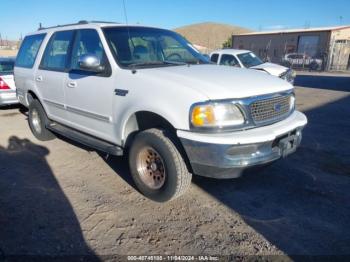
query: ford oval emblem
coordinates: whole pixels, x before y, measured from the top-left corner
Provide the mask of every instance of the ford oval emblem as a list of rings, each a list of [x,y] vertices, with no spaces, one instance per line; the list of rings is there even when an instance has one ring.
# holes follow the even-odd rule
[[[280,104],[275,104],[274,107],[274,111],[277,112],[281,111],[282,107],[282,105]]]

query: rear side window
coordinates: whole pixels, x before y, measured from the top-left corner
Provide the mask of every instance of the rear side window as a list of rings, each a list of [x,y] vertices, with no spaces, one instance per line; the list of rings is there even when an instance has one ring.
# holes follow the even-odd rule
[[[13,73],[14,65],[14,61],[0,61],[0,74]]]
[[[32,68],[34,64],[40,47],[45,36],[45,34],[40,34],[36,35],[33,35],[25,37],[22,44],[16,59],[16,67],[31,68]]]
[[[219,54],[214,54],[212,55],[210,60],[215,63],[217,63],[218,62]]]
[[[45,50],[45,52],[40,65],[40,69],[50,70],[55,71],[64,71],[67,67],[67,63],[69,60],[69,54],[73,41],[74,31],[64,31],[60,32],[57,32],[53,34]]]

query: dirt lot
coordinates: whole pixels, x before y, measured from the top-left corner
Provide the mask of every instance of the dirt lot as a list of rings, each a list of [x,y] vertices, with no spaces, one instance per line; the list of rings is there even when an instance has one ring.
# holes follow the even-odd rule
[[[189,192],[181,198],[163,205],[151,202],[138,193],[129,177],[126,159],[114,157],[106,159],[102,155],[66,140],[59,139],[43,143],[36,140],[28,128],[25,112],[15,107],[0,110],[0,261],[2,256],[31,254],[38,255],[73,255],[82,254],[96,256],[119,254],[144,254],[241,255],[286,255],[293,259],[295,255],[319,255],[350,254],[350,80],[333,77],[333,81],[312,81],[306,75],[296,82],[307,87],[297,87],[298,108],[306,113],[310,122],[305,130],[302,146],[295,154],[259,172],[250,172],[240,179],[221,181],[195,177]]]
[[[0,57],[3,56],[16,56],[18,51],[19,50],[0,50]]]

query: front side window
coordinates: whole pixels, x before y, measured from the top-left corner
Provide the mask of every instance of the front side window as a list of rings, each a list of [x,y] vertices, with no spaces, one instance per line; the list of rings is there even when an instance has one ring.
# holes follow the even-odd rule
[[[3,61],[0,60],[0,75],[3,74],[12,74],[14,69],[14,61],[7,60]]]
[[[16,64],[15,62],[16,67],[31,68],[32,68],[34,64],[40,47],[45,36],[45,34],[40,34],[36,35],[26,36],[24,39],[16,59]]]
[[[74,70],[79,70],[79,61],[82,56],[88,55],[92,55],[96,57],[100,60],[102,65],[106,63],[106,56],[99,36],[96,30],[92,29],[85,29],[77,31],[76,41],[73,48],[72,54],[71,69]]]
[[[232,55],[222,55],[221,62],[220,60],[220,65],[224,65],[231,66],[240,67],[238,60]]]
[[[253,53],[251,52],[247,52],[249,53],[245,53],[239,54],[237,55],[243,65],[247,68],[248,68],[262,64],[263,64],[263,61]]]
[[[202,55],[188,42],[182,37],[176,33],[167,30],[141,27],[110,27],[103,30],[107,41],[116,60],[119,65],[124,68],[145,67],[174,66],[184,64],[191,64],[208,63],[207,59]]]
[[[67,63],[69,60],[69,50],[72,44],[74,33],[74,31],[62,31],[60,32],[56,32],[51,38],[47,46],[42,60],[40,65],[40,69],[50,70],[57,71],[64,71],[67,67]]]

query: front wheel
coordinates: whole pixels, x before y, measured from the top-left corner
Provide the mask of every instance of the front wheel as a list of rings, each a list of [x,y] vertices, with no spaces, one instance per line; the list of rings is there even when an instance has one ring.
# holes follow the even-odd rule
[[[166,131],[158,129],[150,129],[140,133],[136,136],[130,149],[129,158],[130,171],[134,181],[139,190],[147,197],[158,202],[166,202],[182,195],[189,187],[191,183],[192,175],[188,171],[187,167],[180,153],[173,142],[167,135]]]

